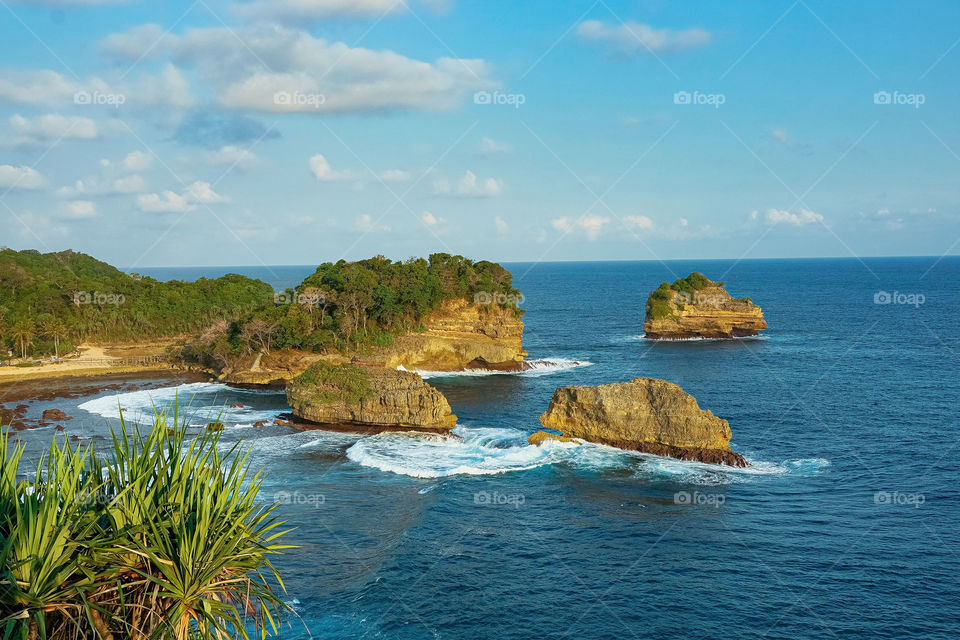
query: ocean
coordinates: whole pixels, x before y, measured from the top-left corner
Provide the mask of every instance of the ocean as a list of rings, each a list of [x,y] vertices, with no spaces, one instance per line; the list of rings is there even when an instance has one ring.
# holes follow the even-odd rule
[[[221,415],[226,442],[243,439],[255,468],[264,472],[263,500],[280,502],[279,513],[293,529],[288,541],[299,546],[276,559],[298,617],[283,634],[289,638],[475,639],[584,638],[960,638],[960,493],[958,489],[960,370],[960,259],[952,258],[841,259],[507,264],[524,296],[525,347],[539,368],[519,374],[428,376],[459,415],[458,439],[397,433],[366,436],[250,425],[287,409],[282,392],[237,390],[211,382],[119,392],[58,402],[70,416],[66,431],[85,437],[105,434],[123,406],[127,420],[148,417],[178,397],[186,419],[197,426]],[[555,387],[629,380],[642,375],[676,382],[733,427],[732,447],[752,463],[745,470],[690,463],[592,445],[526,445]],[[643,306],[651,289],[696,270],[725,283],[732,296],[750,296],[762,308],[770,327],[762,337],[725,341],[651,343],[642,339]],[[313,267],[235,267],[136,270],[163,279],[246,273],[281,288],[298,283]],[[52,428],[21,432],[33,451],[50,439]]]

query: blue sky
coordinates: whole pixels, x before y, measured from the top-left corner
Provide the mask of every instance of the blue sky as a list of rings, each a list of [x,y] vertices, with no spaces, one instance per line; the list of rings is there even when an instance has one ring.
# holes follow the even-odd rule
[[[206,0],[156,3],[102,0],[7,1],[0,8],[0,245],[45,250],[79,249],[121,266],[256,264],[305,264],[383,254],[396,259],[442,251],[495,260],[562,260],[789,257],[957,254],[960,231],[960,133],[956,119],[960,70],[960,6],[953,2],[901,3],[612,1],[558,3],[442,0]]]

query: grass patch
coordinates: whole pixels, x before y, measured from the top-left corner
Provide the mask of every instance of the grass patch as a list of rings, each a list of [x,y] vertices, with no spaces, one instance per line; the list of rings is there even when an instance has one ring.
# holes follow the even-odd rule
[[[297,392],[304,395],[312,402],[324,404],[331,404],[337,402],[356,403],[372,396],[373,392],[367,372],[355,366],[348,364],[334,365],[324,361],[320,361],[314,364],[294,380],[294,386]]]

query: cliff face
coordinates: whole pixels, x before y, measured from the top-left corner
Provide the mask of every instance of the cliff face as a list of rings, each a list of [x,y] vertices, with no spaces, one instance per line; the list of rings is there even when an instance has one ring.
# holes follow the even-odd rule
[[[748,465],[743,457],[729,449],[731,430],[728,422],[699,407],[696,400],[676,384],[653,378],[638,378],[629,382],[592,386],[573,386],[556,389],[548,409],[539,417],[543,426],[559,431],[567,438],[578,438],[592,442],[669,457],[742,467]],[[537,432],[530,437],[530,442],[535,445],[552,436],[546,432]]]
[[[394,343],[376,356],[386,367],[442,371],[453,371],[476,368],[512,371],[521,370],[526,353],[522,346],[523,322],[513,307],[504,307],[494,304],[471,304],[463,300],[448,300],[438,309],[424,318],[425,331],[409,333],[396,339]]]
[[[447,300],[441,307],[427,315],[423,320],[424,332],[412,332],[397,338],[391,346],[377,349],[374,353],[356,358],[366,365],[394,369],[398,367],[434,371],[457,371],[467,369],[486,369],[516,371],[523,369],[523,358],[527,355],[522,346],[523,322],[512,307],[471,304],[464,300]],[[345,356],[312,354],[290,349],[275,351],[254,361],[250,367],[224,372],[220,380],[236,385],[270,385],[281,386],[304,372],[315,362],[324,361],[337,363],[349,361]]]
[[[457,420],[444,396],[414,373],[373,367],[360,367],[352,365],[321,365],[319,374],[314,373],[319,369],[314,366],[287,386],[287,399],[294,416],[312,423],[335,425],[352,425],[398,429],[449,430],[455,426]]]
[[[667,290],[666,300],[656,298],[658,294],[662,298],[663,287],[650,295],[644,327],[645,337],[649,339],[727,338],[751,336],[767,328],[761,308],[748,299],[735,299],[720,284],[707,281],[708,285],[694,292]]]

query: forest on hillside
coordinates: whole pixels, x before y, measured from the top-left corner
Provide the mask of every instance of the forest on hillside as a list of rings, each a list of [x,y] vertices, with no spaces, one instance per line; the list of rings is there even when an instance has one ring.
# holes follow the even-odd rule
[[[195,282],[164,281],[125,272],[85,254],[71,251],[44,254],[33,250],[16,251],[3,248],[0,252],[0,356],[35,357],[65,353],[81,342],[120,342],[169,337],[196,333],[218,320],[233,319],[273,301],[274,291],[267,283],[238,275],[228,275],[215,279],[200,279]]]
[[[391,344],[395,335],[420,329],[422,318],[446,300],[457,298],[489,304],[514,305],[520,294],[512,286],[512,274],[498,264],[442,253],[397,262],[381,256],[354,262],[323,263],[295,289],[276,293],[267,283],[234,274],[192,282],[164,281],[125,272],[85,254],[72,251],[45,254],[32,250],[16,251],[0,249],[0,358],[27,358],[67,354],[82,342],[125,342],[183,336],[182,358],[216,368],[246,354],[287,347],[313,351],[348,351]]]

